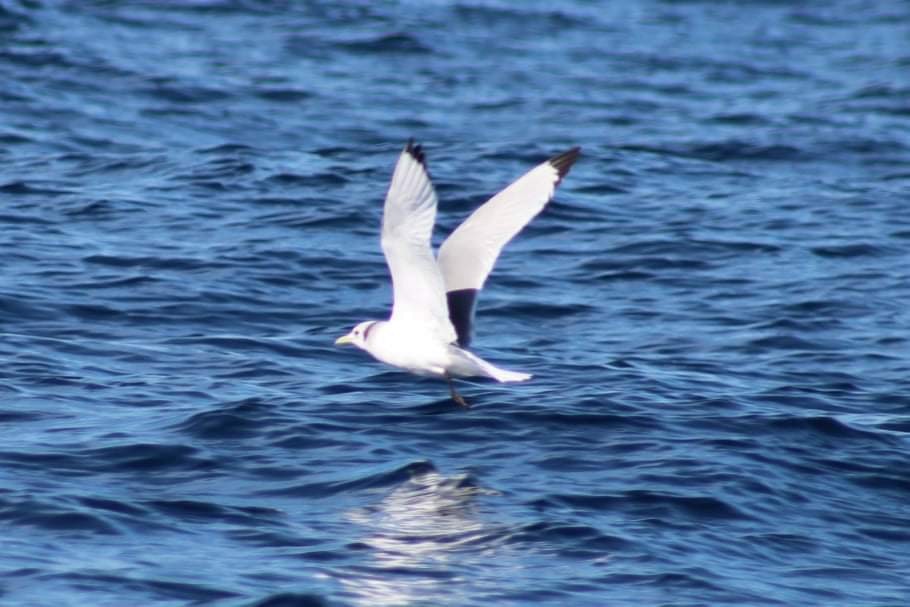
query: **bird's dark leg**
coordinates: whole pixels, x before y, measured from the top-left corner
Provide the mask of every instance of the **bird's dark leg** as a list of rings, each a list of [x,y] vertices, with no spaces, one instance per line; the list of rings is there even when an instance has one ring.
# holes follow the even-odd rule
[[[445,377],[448,383],[450,389],[451,397],[458,405],[464,408],[469,408],[470,406],[464,399],[461,395],[456,392],[452,379],[447,373]]]

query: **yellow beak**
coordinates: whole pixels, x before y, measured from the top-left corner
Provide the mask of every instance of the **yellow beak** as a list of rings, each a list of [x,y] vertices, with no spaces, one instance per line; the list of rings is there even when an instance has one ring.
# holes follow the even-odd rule
[[[338,338],[335,342],[334,341],[335,345],[347,345],[353,343],[353,339],[351,333]]]

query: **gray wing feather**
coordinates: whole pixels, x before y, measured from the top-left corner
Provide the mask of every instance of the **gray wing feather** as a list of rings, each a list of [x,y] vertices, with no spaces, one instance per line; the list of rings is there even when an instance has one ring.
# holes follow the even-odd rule
[[[466,348],[471,338],[476,293],[482,288],[503,247],[540,212],[552,198],[556,187],[566,175],[580,154],[580,147],[574,147],[535,167],[494,196],[467,218],[441,245],[438,256],[438,263],[448,295],[450,318],[457,331],[459,344]]]

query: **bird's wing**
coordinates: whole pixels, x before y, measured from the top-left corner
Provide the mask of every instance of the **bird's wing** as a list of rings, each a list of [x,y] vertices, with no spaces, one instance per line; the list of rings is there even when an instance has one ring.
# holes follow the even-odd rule
[[[455,340],[456,334],[449,320],[443,279],[432,253],[430,241],[436,214],[437,198],[426,168],[425,160],[421,147],[409,141],[398,159],[384,204],[381,243],[392,276],[394,300],[391,321],[404,323],[428,331],[449,343]]]
[[[535,167],[493,197],[466,219],[443,243],[438,253],[438,264],[444,280],[451,322],[457,331],[458,343],[464,348],[470,343],[476,298],[503,247],[542,210],[552,197],[557,186],[579,156],[581,148],[575,147]]]

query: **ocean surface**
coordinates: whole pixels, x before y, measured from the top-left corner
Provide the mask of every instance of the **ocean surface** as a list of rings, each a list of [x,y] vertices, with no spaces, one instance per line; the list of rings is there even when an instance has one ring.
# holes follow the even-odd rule
[[[826,2],[591,1],[271,2],[252,0],[121,1],[1,0],[0,22],[0,606],[215,606],[219,607],[480,606],[910,606],[910,3],[845,0]],[[536,375],[525,385],[458,382],[472,409],[455,407],[444,382],[406,375],[332,342],[359,321],[386,318],[392,294],[378,236],[382,202],[395,159],[409,136],[424,145],[440,199],[437,243],[485,199],[535,164],[576,144],[584,151],[549,207],[504,252],[479,301],[474,350],[498,365]]]

